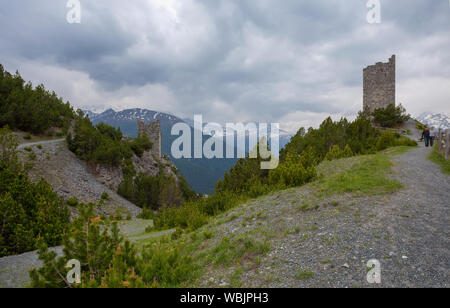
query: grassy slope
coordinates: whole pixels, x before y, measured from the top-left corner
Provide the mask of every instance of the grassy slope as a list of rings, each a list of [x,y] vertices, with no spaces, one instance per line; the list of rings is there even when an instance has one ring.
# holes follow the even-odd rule
[[[318,168],[320,180],[301,187],[273,193],[248,202],[228,212],[218,216],[207,225],[196,231],[186,234],[182,234],[176,238],[148,239],[137,242],[141,245],[161,245],[179,249],[182,253],[193,257],[195,270],[189,280],[182,286],[218,287],[225,286],[238,287],[243,286],[242,277],[248,271],[259,267],[262,259],[266,254],[271,253],[271,248],[273,241],[291,234],[303,233],[305,237],[316,229],[314,221],[309,221],[306,213],[332,207],[336,211],[345,211],[353,204],[352,199],[363,195],[384,194],[391,193],[401,188],[401,184],[391,179],[391,156],[401,154],[410,149],[406,147],[399,147],[374,155],[361,156],[323,163]],[[310,276],[308,269],[298,272],[298,279],[304,279]],[[263,280],[270,281],[276,277],[264,277]],[[297,222],[292,225],[291,220]]]
[[[441,166],[442,170],[442,172],[445,174],[449,174],[450,176],[450,160],[445,160],[445,158],[438,152],[436,148],[435,147],[429,157],[429,160]]]

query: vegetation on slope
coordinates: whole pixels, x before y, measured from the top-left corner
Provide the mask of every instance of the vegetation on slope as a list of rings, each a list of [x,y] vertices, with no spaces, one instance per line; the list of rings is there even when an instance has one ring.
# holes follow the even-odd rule
[[[160,172],[158,178],[136,173],[132,161],[133,154],[139,157],[152,148],[152,144],[146,134],[140,135],[135,138],[124,138],[121,130],[100,122],[94,126],[88,117],[80,110],[75,113],[69,103],[65,103],[53,93],[47,92],[42,84],[34,89],[30,83],[26,83],[18,73],[12,75],[4,70],[0,64],[0,127],[7,125],[14,130],[20,129],[35,134],[47,133],[52,135],[55,128],[62,135],[67,133],[66,139],[69,149],[81,159],[90,163],[121,167],[125,175],[124,181],[119,189],[119,193],[129,200],[144,208],[158,208],[162,206],[176,206],[196,196],[182,175],[177,175],[179,183],[175,183],[175,179]],[[32,136],[28,133],[23,137],[30,141]],[[30,152],[30,158],[33,159],[34,153]]]
[[[316,184],[316,185],[320,191],[328,194],[341,193],[353,193],[366,195],[370,194],[387,193],[393,192],[401,188],[400,183],[385,176],[391,171],[391,163],[389,157],[385,154],[380,153],[380,154],[360,156],[358,162],[353,165],[350,169],[321,179]]]
[[[390,147],[401,146],[416,146],[416,142],[392,132],[388,131],[380,132],[373,127],[370,120],[362,112],[355,121],[351,122],[345,119],[335,122],[330,118],[326,119],[318,129],[309,128],[307,132],[302,127],[281,152],[279,167],[273,170],[261,170],[260,165],[262,160],[259,155],[254,159],[248,158],[239,160],[237,164],[225,175],[223,180],[217,183],[215,192],[211,197],[187,203],[179,208],[163,209],[156,214],[149,212],[144,213],[144,217],[154,219],[156,229],[175,228],[188,228],[194,230],[205,224],[209,218],[226,211],[249,199],[264,195],[271,192],[292,187],[297,187],[313,181],[317,178],[316,166],[324,160],[331,160],[365,154],[372,154]],[[361,169],[361,176],[365,175]]]
[[[430,155],[429,158],[431,161],[441,166],[442,172],[445,174],[449,174],[450,176],[450,160],[446,160],[441,153],[439,153],[437,146],[438,145],[436,145]]]
[[[34,88],[30,82],[26,83],[17,71],[14,75],[4,70],[3,66],[0,63],[0,127],[7,125],[14,130],[18,129],[36,134],[51,133],[50,129],[55,128],[59,128],[66,132],[74,115],[73,109],[68,102],[66,103],[53,92],[46,90],[42,84]]]
[[[410,119],[410,115],[406,114],[406,109],[400,104],[397,108],[394,104],[390,104],[385,108],[380,108],[375,110],[372,114],[375,123],[382,127],[386,127],[390,128],[398,126]]]
[[[82,267],[82,283],[73,287],[172,287],[201,286],[212,283],[203,276],[219,272],[221,279],[233,287],[241,286],[241,277],[244,272],[257,268],[266,254],[270,252],[273,242],[290,234],[302,232],[314,232],[314,223],[308,221],[307,225],[290,230],[283,225],[273,222],[279,218],[279,212],[290,217],[297,215],[305,215],[327,205],[327,195],[340,195],[344,192],[356,195],[382,193],[390,192],[400,187],[399,183],[390,180],[390,157],[383,152],[374,155],[360,156],[342,160],[325,161],[317,166],[320,180],[306,186],[304,191],[292,190],[275,193],[270,197],[249,202],[227,213],[223,213],[212,219],[209,223],[194,230],[179,230],[171,235],[158,238],[147,238],[132,245],[120,237],[113,222],[98,219],[93,216],[91,205],[81,205],[81,215],[65,238],[66,246],[63,257],[57,259],[55,254],[47,251],[44,246],[39,252],[46,265],[42,268],[31,272],[34,287],[68,287],[64,279],[68,271],[65,267],[67,261],[74,258],[80,260]],[[267,211],[282,203],[285,210]],[[299,273],[299,279],[308,278],[311,274],[304,275]],[[342,206],[332,204],[334,210],[338,210]],[[271,277],[260,277],[267,280],[275,279]],[[214,280],[215,286],[222,281]],[[236,228],[242,228],[237,232],[232,232]],[[364,183],[359,182],[364,175]]]
[[[125,139],[121,131],[111,126],[101,123],[94,126],[89,119],[89,118],[79,111],[74,123],[73,136],[70,132],[67,136],[67,141],[70,150],[76,154],[80,158],[86,161],[91,162],[109,165],[119,166],[126,160],[131,158],[134,152],[139,158],[143,155],[144,151],[151,149],[152,145],[148,138],[145,134],[134,139]]]
[[[152,245],[146,246],[139,250],[131,243],[120,236],[117,223],[95,217],[93,210],[94,204],[80,204],[80,217],[74,221],[70,232],[64,236],[64,256],[57,258],[56,253],[49,251],[43,243],[39,251],[39,258],[44,261],[44,267],[30,271],[33,287],[65,288],[69,287],[90,288],[128,288],[151,287],[174,287],[192,278],[195,272],[192,258],[186,255],[181,255],[177,248],[170,249]],[[81,267],[81,283],[72,285],[66,279],[69,270],[66,266],[67,262],[73,259],[80,261]]]
[[[88,162],[121,167],[123,172],[124,177],[118,188],[118,193],[125,198],[140,207],[154,210],[164,206],[170,207],[182,205],[185,201],[196,198],[197,194],[192,191],[184,177],[180,174],[177,174],[178,182],[172,177],[165,174],[163,170],[163,164],[159,161],[160,169],[159,176],[152,176],[136,172],[132,160],[133,154],[139,157],[152,148],[152,144],[148,137],[145,133],[134,138],[124,138],[120,128],[115,128],[102,122],[94,126],[91,122],[89,118],[79,111],[74,124],[73,134],[68,132],[67,138],[67,142],[71,151],[75,153],[78,157]]]
[[[49,184],[42,180],[35,184],[30,181],[18,162],[16,149],[18,144],[17,139],[7,128],[1,128],[0,133],[0,226],[0,257],[10,255],[17,254],[36,249],[38,239],[50,246],[55,246],[60,244],[69,223],[69,213],[62,199],[54,192]]]

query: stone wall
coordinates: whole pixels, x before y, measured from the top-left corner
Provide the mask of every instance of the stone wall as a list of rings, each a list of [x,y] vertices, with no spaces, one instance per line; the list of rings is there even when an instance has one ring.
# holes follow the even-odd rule
[[[394,54],[389,60],[389,62],[385,63],[380,62],[374,65],[366,67],[363,71],[363,109],[372,112],[376,109],[381,108],[385,108],[390,104],[395,104],[396,87],[395,58]]]
[[[156,156],[156,158],[161,159],[162,155],[162,151],[161,140],[162,139],[161,134],[160,121],[156,121],[151,123],[147,125],[145,122],[139,120],[137,121],[138,127],[138,135],[140,135],[144,133],[146,133],[149,139],[153,144],[153,146],[151,150],[151,154]]]
[[[440,130],[438,136],[438,147],[439,151],[445,158],[446,159],[450,159],[450,129],[446,129],[448,130]]]

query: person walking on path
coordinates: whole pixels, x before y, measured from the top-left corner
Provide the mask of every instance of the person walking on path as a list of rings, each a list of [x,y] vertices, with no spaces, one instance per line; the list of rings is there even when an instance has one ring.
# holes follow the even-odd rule
[[[424,140],[426,148],[427,147],[429,147],[430,139],[430,132],[428,127],[426,127],[422,134],[422,140]]]
[[[430,146],[433,147],[434,145],[434,141],[436,138],[438,132],[437,131],[436,129],[435,131],[435,127],[431,127],[430,133],[430,137],[429,142],[430,140]]]

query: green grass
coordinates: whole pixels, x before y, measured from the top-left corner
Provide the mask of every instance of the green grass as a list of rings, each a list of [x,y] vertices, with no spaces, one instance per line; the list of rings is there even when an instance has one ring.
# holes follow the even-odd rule
[[[28,158],[31,160],[36,160],[37,157],[35,153],[34,152],[30,152],[28,155]]]
[[[259,241],[244,235],[245,236],[239,236],[236,240],[231,240],[225,237],[215,248],[213,248],[210,255],[214,258],[213,263],[217,265],[230,265],[234,263],[240,263],[244,261],[253,261],[259,256],[265,255],[270,249],[269,243],[265,242]]]
[[[402,186],[399,182],[391,179],[387,176],[391,173],[391,162],[388,155],[381,153],[378,154],[362,156],[358,157],[358,161],[353,164],[349,169],[338,174],[323,178],[314,184],[319,188],[320,191],[328,194],[339,193],[353,193],[357,195],[390,193],[394,192],[401,188]]]
[[[250,269],[260,266],[264,256],[270,251],[271,239],[276,238],[275,231],[266,230],[262,226],[250,232],[225,236],[217,228],[218,222],[229,223],[241,218],[244,223],[252,221],[253,219],[264,220],[267,214],[259,210],[256,204],[258,200],[264,200],[268,196],[262,196],[253,200],[251,206],[239,204],[230,212],[225,212],[209,219],[208,223],[195,230],[190,229],[176,237],[166,236],[154,238],[146,238],[138,242],[139,246],[154,245],[170,249],[176,249],[184,256],[188,256],[193,259],[194,271],[191,273],[192,277],[176,286],[179,287],[196,285],[200,283],[195,279],[216,270],[220,272],[230,270],[226,276],[229,280],[231,287],[240,287],[242,283],[242,274]],[[379,154],[355,157],[323,163],[320,167],[322,172],[321,178],[316,183],[307,184],[319,189],[322,196],[334,193],[350,192],[357,194],[366,194],[390,192],[398,189],[402,186],[397,182],[388,178],[391,171],[391,160],[392,154],[398,154],[406,152],[411,147],[400,147]],[[305,212],[317,209],[319,205],[316,200],[306,200],[302,197],[295,206],[298,211]],[[293,274],[296,279],[305,281],[315,278],[315,273],[309,269],[301,269]],[[306,228],[307,234],[302,235],[303,240],[307,240],[312,233],[318,230],[317,226],[312,221]],[[337,200],[332,200],[329,204],[336,207],[344,206]],[[289,229],[289,234],[298,233],[302,230],[298,225],[295,229]],[[323,244],[333,244],[333,239],[325,238]],[[323,264],[333,264],[331,259],[319,261]],[[268,195],[286,194],[288,191],[274,192]],[[293,193],[299,188],[292,188]],[[270,236],[269,232],[275,233]],[[311,191],[316,192],[316,188]]]
[[[429,156],[429,160],[441,166],[442,172],[442,173],[450,175],[450,160],[446,160],[438,151],[436,147],[435,147],[432,152]]]
[[[315,274],[313,271],[307,270],[299,270],[297,274],[296,273],[296,278],[299,280],[308,280],[314,278]]]
[[[392,155],[401,155],[406,153],[411,150],[415,148],[417,148],[417,146],[413,147],[414,146],[400,146],[396,147],[393,147],[388,149],[384,151],[384,153]]]

